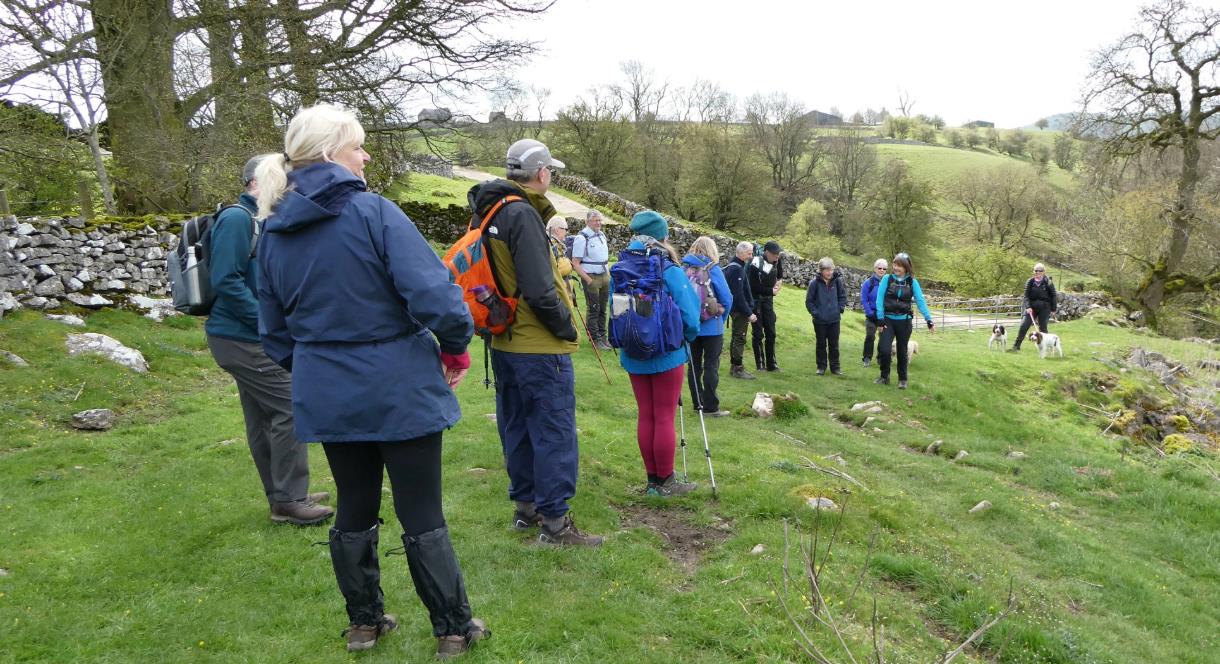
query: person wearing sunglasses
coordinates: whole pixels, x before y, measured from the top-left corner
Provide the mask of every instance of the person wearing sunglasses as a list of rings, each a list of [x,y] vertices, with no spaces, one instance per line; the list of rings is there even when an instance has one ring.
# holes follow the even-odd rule
[[[935,327],[918,281],[914,276],[912,263],[908,253],[896,254],[892,262],[892,273],[884,276],[878,285],[875,303],[875,316],[874,323],[880,332],[878,355],[880,377],[873,382],[889,385],[892,345],[896,346],[898,382],[898,389],[906,389],[908,382],[908,345],[913,329],[913,305],[917,306],[925,320],[930,333],[935,333]]]
[[[1047,333],[1049,319],[1057,310],[1057,293],[1050,277],[1045,274],[1045,267],[1041,262],[1034,265],[1033,276],[1027,280],[1023,295],[1023,307],[1021,327],[1016,339],[1009,352],[1018,352],[1031,326],[1036,322],[1040,332]]]
[[[881,280],[888,272],[888,262],[883,258],[875,260],[873,274],[864,281],[861,287],[861,304],[865,314],[866,320],[865,326],[866,336],[864,344],[862,359],[862,366],[866,368],[871,365],[874,352],[875,337],[877,328],[874,321],[876,311],[875,304],[876,292]]]

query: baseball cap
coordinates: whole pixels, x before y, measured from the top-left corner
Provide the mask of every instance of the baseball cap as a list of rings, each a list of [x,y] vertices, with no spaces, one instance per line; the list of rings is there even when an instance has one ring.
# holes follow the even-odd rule
[[[506,157],[506,169],[511,170],[516,170],[533,173],[544,167],[565,168],[565,164],[553,158],[547,146],[539,141],[531,139],[523,139],[516,142],[509,147]]]
[[[255,178],[255,172],[259,164],[265,155],[257,155],[257,156],[250,158],[243,167],[242,176],[242,182],[243,186],[248,186]]]

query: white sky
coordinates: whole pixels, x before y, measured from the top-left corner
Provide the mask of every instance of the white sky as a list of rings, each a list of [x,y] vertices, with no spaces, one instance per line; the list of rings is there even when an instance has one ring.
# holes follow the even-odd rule
[[[1028,0],[1002,3],[991,0],[880,0],[868,3],[774,0],[560,0],[542,17],[513,31],[541,40],[541,51],[515,75],[518,81],[552,89],[550,115],[593,86],[620,80],[619,63],[636,58],[673,85],[688,85],[699,77],[715,81],[741,100],[755,92],[784,91],[820,111],[836,106],[846,114],[872,106],[896,112],[899,89],[907,90],[915,100],[914,113],[939,114],[953,125],[976,119],[995,121],[1000,127],[1024,126],[1043,116],[1076,110],[1092,50],[1113,42],[1135,25],[1141,0]]]

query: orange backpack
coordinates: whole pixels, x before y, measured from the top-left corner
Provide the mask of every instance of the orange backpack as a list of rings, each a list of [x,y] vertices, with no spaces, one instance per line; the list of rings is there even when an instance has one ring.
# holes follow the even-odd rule
[[[508,203],[525,200],[522,196],[509,195],[496,202],[488,211],[477,228],[471,228],[450,248],[442,260],[451,272],[453,282],[462,287],[465,300],[472,315],[477,333],[481,335],[499,335],[508,331],[514,321],[518,300],[514,297],[508,297],[500,287],[493,270],[489,247],[485,238],[485,231],[497,212]]]

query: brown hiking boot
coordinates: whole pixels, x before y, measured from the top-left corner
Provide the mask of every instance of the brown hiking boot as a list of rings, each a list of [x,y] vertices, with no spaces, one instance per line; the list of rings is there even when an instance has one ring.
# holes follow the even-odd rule
[[[542,515],[535,511],[532,515],[517,508],[514,513],[512,528],[518,531],[523,531],[538,527],[542,525],[543,519]]]
[[[471,628],[465,636],[459,635],[453,635],[438,637],[436,659],[445,660],[462,655],[469,650],[472,644],[478,641],[490,638],[491,633],[481,619],[473,618],[471,622]]]
[[[374,647],[380,637],[396,629],[398,625],[395,616],[388,614],[384,614],[380,622],[375,625],[350,625],[343,633],[347,639],[347,651],[352,652],[367,650]]]
[[[319,524],[329,519],[335,513],[332,508],[315,504],[307,501],[295,501],[275,503],[271,506],[271,521],[278,523],[289,523],[300,526],[306,526]]]
[[[601,545],[605,539],[601,536],[587,535],[578,530],[569,514],[564,516],[562,528],[553,531],[544,522],[538,539],[539,543],[548,545],[563,546],[585,546],[596,547]]]
[[[330,501],[331,495],[329,492],[322,491],[320,492],[309,493],[306,498],[306,501],[312,503],[324,503]]]

